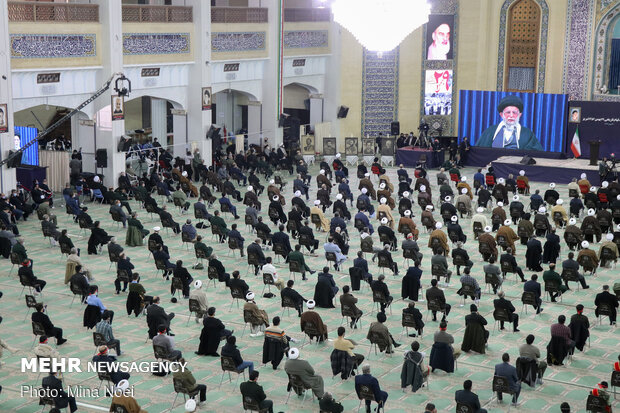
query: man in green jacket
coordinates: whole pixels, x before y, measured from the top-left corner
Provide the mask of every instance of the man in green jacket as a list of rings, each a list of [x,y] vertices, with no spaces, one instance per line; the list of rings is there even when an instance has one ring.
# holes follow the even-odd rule
[[[27,260],[29,259],[27,253],[27,252],[23,244],[24,242],[24,238],[20,236],[21,237],[17,237],[17,241],[15,245],[13,247],[11,251],[11,253],[15,253],[17,254],[19,258],[19,262],[22,263]]]
[[[204,255],[207,259],[209,259],[213,253],[213,248],[211,247],[206,246],[206,245],[202,240],[202,236],[198,235],[196,239],[196,241],[194,245],[195,251],[202,251]]]
[[[549,269],[543,273],[543,279],[546,284],[550,283],[554,283],[559,289],[559,293],[554,293],[550,292],[551,300],[553,302],[555,302],[557,297],[559,296],[568,289],[565,285],[560,275],[555,270],[555,263],[549,263]]]
[[[145,229],[144,228],[140,221],[137,217],[137,212],[132,212],[131,217],[132,218],[129,218],[127,222],[128,226],[133,226],[140,230],[143,238],[149,234],[149,231]]]
[[[207,386],[203,384],[197,384],[195,379],[191,372],[187,367],[185,359],[181,358],[179,361],[180,365],[185,365],[184,369],[179,368],[179,371],[173,373],[173,379],[181,382],[183,387],[190,392],[199,391],[200,395],[200,401],[199,405],[206,401],[206,394]]]
[[[183,212],[187,211],[191,203],[187,201],[187,197],[185,193],[185,192],[182,191],[180,186],[178,186],[176,191],[172,194],[173,201],[175,202],[175,206],[178,203],[182,205],[183,205]]]
[[[302,280],[307,280],[306,275],[306,271],[311,272],[309,273],[314,275],[315,271],[310,270],[310,268],[306,265],[305,260],[303,253],[302,254],[300,250],[302,245],[297,244],[295,247],[295,251],[291,251],[288,256],[288,260],[289,262],[293,261],[298,262],[299,266],[302,271]]]
[[[213,215],[210,220],[211,225],[217,227],[221,230],[222,236],[221,234],[219,242],[224,242],[226,239],[229,231],[227,228],[226,222],[220,217],[220,212],[219,210],[215,210]]]

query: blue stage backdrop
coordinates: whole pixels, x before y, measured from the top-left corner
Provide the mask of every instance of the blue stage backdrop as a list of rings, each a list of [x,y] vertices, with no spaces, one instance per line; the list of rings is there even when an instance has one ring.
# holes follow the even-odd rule
[[[514,95],[523,99],[524,107],[520,120],[520,124],[532,130],[546,152],[565,152],[565,136],[568,99],[567,95],[556,94],[525,93],[485,91],[461,90],[459,94],[459,125],[458,136],[460,141],[467,136],[473,146],[484,131],[491,126],[499,124],[502,120],[497,108],[500,101],[507,95]]]
[[[20,126],[14,126],[14,133],[20,137],[20,148],[22,147],[31,141],[37,139],[38,133],[38,129],[36,128]],[[38,151],[39,149],[37,144],[33,144],[23,152],[22,157],[22,164],[32,165],[39,166],[39,155]]]

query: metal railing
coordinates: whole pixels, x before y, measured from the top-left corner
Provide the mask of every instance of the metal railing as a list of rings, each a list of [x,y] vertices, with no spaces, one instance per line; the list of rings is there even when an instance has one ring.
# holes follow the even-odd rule
[[[249,7],[245,8],[229,7],[211,7],[211,23],[268,23],[268,8],[255,8]]]
[[[99,6],[95,4],[78,4],[56,3],[47,3],[16,1],[10,1],[8,4],[8,13],[9,21],[14,22],[99,22]]]
[[[190,6],[167,6],[145,5],[122,5],[122,22],[135,22],[164,23],[171,22],[178,23],[193,22],[193,8]]]
[[[284,22],[329,22],[331,18],[331,9],[327,8],[289,8],[284,10]]]

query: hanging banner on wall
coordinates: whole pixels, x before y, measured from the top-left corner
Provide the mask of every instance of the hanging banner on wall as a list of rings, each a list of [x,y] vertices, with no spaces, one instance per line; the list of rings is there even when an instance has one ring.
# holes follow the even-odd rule
[[[425,88],[424,111],[425,115],[451,115],[452,93],[452,88],[453,70],[427,70],[425,77]]]
[[[427,60],[453,60],[452,35],[452,31],[454,24],[454,15],[430,15],[427,27],[427,32],[426,45],[428,45],[426,57]]]
[[[112,121],[121,120],[125,119],[124,118],[124,105],[123,96],[114,95],[111,97],[112,117]]]
[[[7,104],[0,104],[0,133],[4,133],[8,132],[8,115]]]
[[[212,100],[212,91],[211,87],[203,87],[202,90],[202,109],[203,111],[207,110],[211,110]]]

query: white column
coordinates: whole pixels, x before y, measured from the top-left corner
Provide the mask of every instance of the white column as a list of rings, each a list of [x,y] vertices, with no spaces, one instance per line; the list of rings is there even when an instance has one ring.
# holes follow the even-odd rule
[[[314,94],[310,96],[310,124],[313,126],[318,123],[323,123],[323,94]]]
[[[168,145],[167,136],[167,101],[163,99],[151,98],[151,114],[152,138],[158,138],[158,141],[163,145]]]
[[[211,166],[212,152],[211,141],[206,141],[206,134],[211,124],[212,115],[211,110],[202,111],[202,87],[211,86],[211,68],[209,63],[211,59],[211,2],[202,0],[186,0],[186,6],[193,6],[193,17],[195,32],[193,39],[194,55],[195,64],[190,67],[188,93],[187,121],[188,125],[187,135],[190,141],[197,141],[200,152],[207,166]]]
[[[14,149],[14,131],[13,112],[12,95],[10,51],[9,44],[8,11],[7,2],[0,2],[0,104],[7,104],[7,111],[1,115],[8,128],[7,133],[0,133],[0,159],[7,159],[9,149]],[[16,169],[8,167],[5,165],[0,168],[0,192],[6,194],[16,187]]]
[[[189,148],[187,132],[187,115],[173,115],[173,143],[174,147],[173,154],[175,156],[184,156],[187,148]]]
[[[262,109],[261,102],[255,101],[249,101],[248,104],[248,145],[252,144],[261,145],[260,130],[261,132],[261,121],[262,123],[261,115]]]
[[[125,169],[125,154],[117,151],[118,142],[125,131],[124,120],[111,121],[111,96],[116,94],[113,83],[109,90],[100,97],[93,103],[97,111],[96,117],[95,144],[95,149],[107,149],[107,167],[102,170],[105,176],[104,184],[108,186],[117,186],[118,177]],[[122,9],[121,0],[93,0],[93,3],[99,4],[99,11],[101,27],[101,39],[100,39],[103,67],[100,80],[101,84],[113,74],[122,72],[123,68],[122,39]],[[132,79],[135,83],[137,79]]]
[[[268,27],[267,38],[268,54],[269,58],[265,63],[265,67],[262,88],[263,92],[262,99],[263,106],[262,113],[262,132],[265,138],[268,138],[269,143],[272,147],[276,147],[283,142],[283,129],[278,127],[279,108],[278,107],[278,96],[279,92],[277,87],[278,81],[278,37],[280,28],[278,19],[281,0],[274,0],[267,2],[263,2],[262,7],[267,7],[269,23]]]

